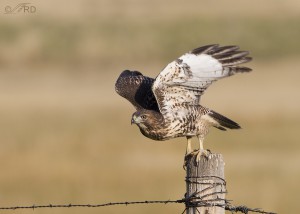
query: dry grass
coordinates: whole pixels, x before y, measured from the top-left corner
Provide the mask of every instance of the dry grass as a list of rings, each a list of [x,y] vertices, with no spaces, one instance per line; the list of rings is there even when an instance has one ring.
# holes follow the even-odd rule
[[[296,42],[300,35],[298,24],[298,4],[293,1],[277,2],[269,1],[242,2],[238,1],[226,2],[197,2],[187,5],[180,1],[141,3],[133,0],[126,4],[119,1],[114,2],[71,1],[67,10],[57,6],[59,2],[45,3],[35,2],[39,13],[32,16],[21,15],[9,16],[1,14],[0,27],[0,166],[2,170],[0,178],[0,206],[58,203],[94,203],[129,200],[172,199],[182,198],[185,191],[182,166],[185,147],[185,139],[177,139],[159,144],[143,137],[136,127],[128,125],[133,109],[128,102],[118,96],[114,91],[114,82],[120,72],[126,68],[140,70],[150,76],[155,76],[166,63],[188,50],[202,44],[218,42],[222,44],[238,44],[244,49],[249,49],[256,60],[250,64],[255,70],[250,74],[237,76],[218,82],[209,89],[202,100],[203,104],[239,122],[243,128],[239,131],[221,132],[214,129],[206,140],[206,147],[223,154],[226,162],[226,173],[229,193],[228,198],[233,199],[235,204],[244,204],[282,213],[300,213],[295,199],[299,189],[299,145],[298,132],[300,128],[299,67],[300,46]],[[99,213],[181,213],[183,205],[152,205],[140,206],[116,207],[86,210],[80,209],[35,210],[34,213]],[[20,211],[20,213],[31,213],[31,211]],[[215,3],[222,4],[215,8]],[[279,11],[285,15],[278,16]]]

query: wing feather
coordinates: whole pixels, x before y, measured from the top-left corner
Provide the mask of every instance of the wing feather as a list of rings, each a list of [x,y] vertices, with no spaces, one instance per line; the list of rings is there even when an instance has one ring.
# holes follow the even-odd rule
[[[249,72],[252,70],[247,67],[241,67],[240,64],[248,62],[252,60],[252,58],[248,57],[249,51],[239,51],[239,46],[225,46],[221,47],[215,44],[213,45],[209,45],[197,48],[183,55],[166,66],[155,79],[152,89],[158,103],[159,109],[162,114],[173,114],[181,108],[182,108],[181,104],[188,105],[199,105],[200,99],[201,96],[204,92],[213,82],[225,77],[230,76],[236,73]]]
[[[235,51],[239,49],[239,47],[237,46],[223,46],[219,47],[219,46],[215,48],[214,49],[210,54],[213,56],[221,55],[226,53]]]
[[[155,79],[145,76],[143,76],[143,74],[137,71],[133,71],[125,70],[120,75],[115,84],[115,89],[118,94],[128,100],[137,109],[143,108],[144,109],[159,111],[157,103],[154,95],[152,91],[152,87],[154,80]]]

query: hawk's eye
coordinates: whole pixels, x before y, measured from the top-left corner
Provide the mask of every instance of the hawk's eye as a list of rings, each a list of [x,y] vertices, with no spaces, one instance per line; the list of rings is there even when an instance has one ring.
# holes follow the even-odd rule
[[[142,115],[141,117],[142,119],[146,119],[148,117],[146,115]]]

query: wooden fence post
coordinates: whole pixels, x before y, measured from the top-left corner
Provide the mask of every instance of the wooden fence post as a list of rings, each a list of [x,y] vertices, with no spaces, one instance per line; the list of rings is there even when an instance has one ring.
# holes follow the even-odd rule
[[[186,201],[186,214],[225,214],[225,205],[226,183],[224,177],[224,164],[223,158],[221,154],[210,154],[206,157],[202,155],[198,164],[196,164],[196,154],[191,154],[186,157],[186,193],[185,197]]]

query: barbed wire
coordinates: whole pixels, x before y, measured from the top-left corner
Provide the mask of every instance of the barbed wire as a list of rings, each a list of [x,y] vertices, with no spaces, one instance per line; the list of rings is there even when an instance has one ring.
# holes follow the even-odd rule
[[[143,201],[117,202],[111,202],[99,204],[55,204],[41,205],[21,206],[4,207],[0,207],[0,210],[8,210],[27,209],[47,208],[64,208],[81,207],[85,207],[92,208],[109,206],[120,205],[124,205],[143,204],[157,204],[162,203],[160,204],[177,203],[183,203],[183,201],[181,200],[164,200],[166,201],[160,200],[149,200],[151,201],[145,200],[147,201]]]
[[[180,203],[184,203],[187,204],[188,202],[190,207],[191,205],[190,201],[191,199],[190,197],[189,200],[185,199],[173,200],[157,200],[135,201],[115,202],[111,202],[99,204],[56,204],[40,205],[22,206],[0,207],[0,210],[10,210],[25,209],[29,209],[50,208],[71,208],[78,207],[93,208],[110,206],[119,205],[123,205],[146,204],[163,204]],[[217,204],[214,206],[218,206],[223,207],[228,211],[238,213],[236,212],[240,212],[246,214],[250,212],[265,214],[277,214],[272,212],[267,212],[261,209],[257,208],[251,209],[253,208],[249,208],[246,206],[234,206],[230,204],[228,200],[226,200],[226,204],[225,207]],[[197,201],[199,202],[194,204],[195,207],[203,207],[212,206],[212,204],[211,203],[207,203],[207,201]],[[194,198],[192,199],[196,199],[198,198]],[[184,209],[183,214],[185,211]]]

